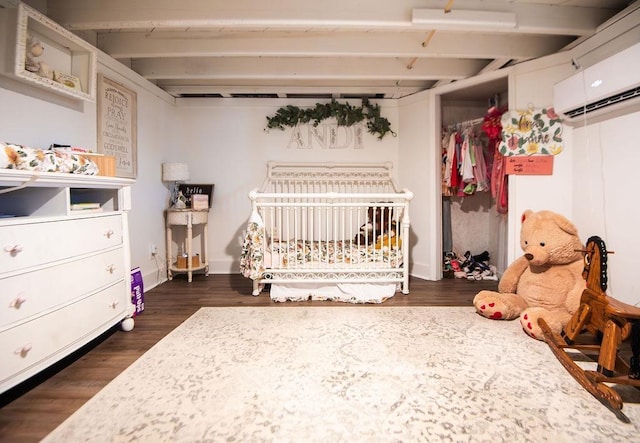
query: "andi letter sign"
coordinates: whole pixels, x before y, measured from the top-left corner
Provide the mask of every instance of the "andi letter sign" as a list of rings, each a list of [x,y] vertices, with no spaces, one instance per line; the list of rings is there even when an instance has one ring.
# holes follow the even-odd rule
[[[315,148],[330,149],[343,149],[347,148],[360,149],[364,149],[364,134],[365,128],[363,124],[355,124],[351,126],[340,126],[336,124],[322,123],[315,126],[311,124],[298,125],[293,130],[286,148],[303,149],[311,149]]]

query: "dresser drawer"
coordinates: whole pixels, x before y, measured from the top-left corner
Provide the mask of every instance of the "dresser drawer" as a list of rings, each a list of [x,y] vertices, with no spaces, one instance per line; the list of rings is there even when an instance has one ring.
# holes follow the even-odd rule
[[[93,252],[122,244],[122,219],[120,214],[107,216],[72,219],[56,221],[27,223],[18,225],[0,226],[0,272],[9,272],[53,262],[59,260]]]
[[[115,324],[125,317],[126,309],[125,294],[125,282],[121,282],[74,304],[0,333],[0,392],[26,379],[60,358],[85,344],[106,330],[105,325]]]
[[[20,274],[5,278],[0,280],[0,330],[12,324],[22,321],[39,313],[56,307],[103,287],[107,286],[125,278],[124,259],[124,252],[121,247],[110,251],[57,265],[43,268],[33,272]]]

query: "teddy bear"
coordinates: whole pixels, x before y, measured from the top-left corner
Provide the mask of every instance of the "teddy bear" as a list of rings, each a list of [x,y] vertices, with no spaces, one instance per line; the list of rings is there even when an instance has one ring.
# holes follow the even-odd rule
[[[543,318],[550,327],[552,331],[559,334],[578,308],[582,292],[586,288],[586,283],[582,276],[583,267],[584,247],[579,237],[577,229],[572,222],[560,214],[547,210],[536,212],[527,209],[522,215],[520,244],[524,254],[508,266],[498,284],[498,291],[483,290],[477,293],[472,302],[478,314],[490,319],[501,320],[512,320],[519,317],[523,330],[530,336],[539,340],[545,340],[538,323],[538,319]]]
[[[392,208],[383,206],[373,206],[368,208],[367,213],[367,222],[360,227],[359,232],[354,239],[354,243],[357,243],[361,245],[368,244],[372,245],[382,236],[383,236],[389,232],[391,228],[391,223],[395,228],[395,222],[392,221]]]
[[[42,77],[53,79],[53,73],[47,62],[35,60],[44,53],[44,47],[41,42],[30,34],[28,33],[25,50],[25,69],[28,71],[33,72]]]
[[[35,59],[41,56],[44,51],[44,47],[39,40],[35,39],[31,34],[28,34],[26,43],[25,52],[25,69],[28,71],[37,73],[40,68],[40,62]]]

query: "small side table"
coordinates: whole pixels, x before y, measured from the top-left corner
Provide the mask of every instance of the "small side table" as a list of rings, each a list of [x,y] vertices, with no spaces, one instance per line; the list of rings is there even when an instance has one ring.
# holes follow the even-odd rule
[[[208,260],[208,216],[209,210],[175,209],[167,209],[166,214],[167,257],[167,265],[168,279],[172,280],[174,273],[187,273],[188,278],[188,282],[192,282],[192,276],[194,271],[204,270],[205,276],[208,276],[209,271]],[[178,263],[173,263],[172,244],[172,226],[186,226],[186,267],[177,267]],[[193,228],[196,225],[203,225],[203,244],[202,254],[198,266],[193,266],[193,255],[192,250]]]

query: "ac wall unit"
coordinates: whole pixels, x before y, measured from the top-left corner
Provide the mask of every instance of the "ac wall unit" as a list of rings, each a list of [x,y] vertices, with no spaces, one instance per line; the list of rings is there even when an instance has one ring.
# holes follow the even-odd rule
[[[554,110],[564,117],[567,123],[574,124],[588,120],[589,122],[619,115],[640,109],[640,42],[608,58],[589,67],[558,83],[554,87]]]

